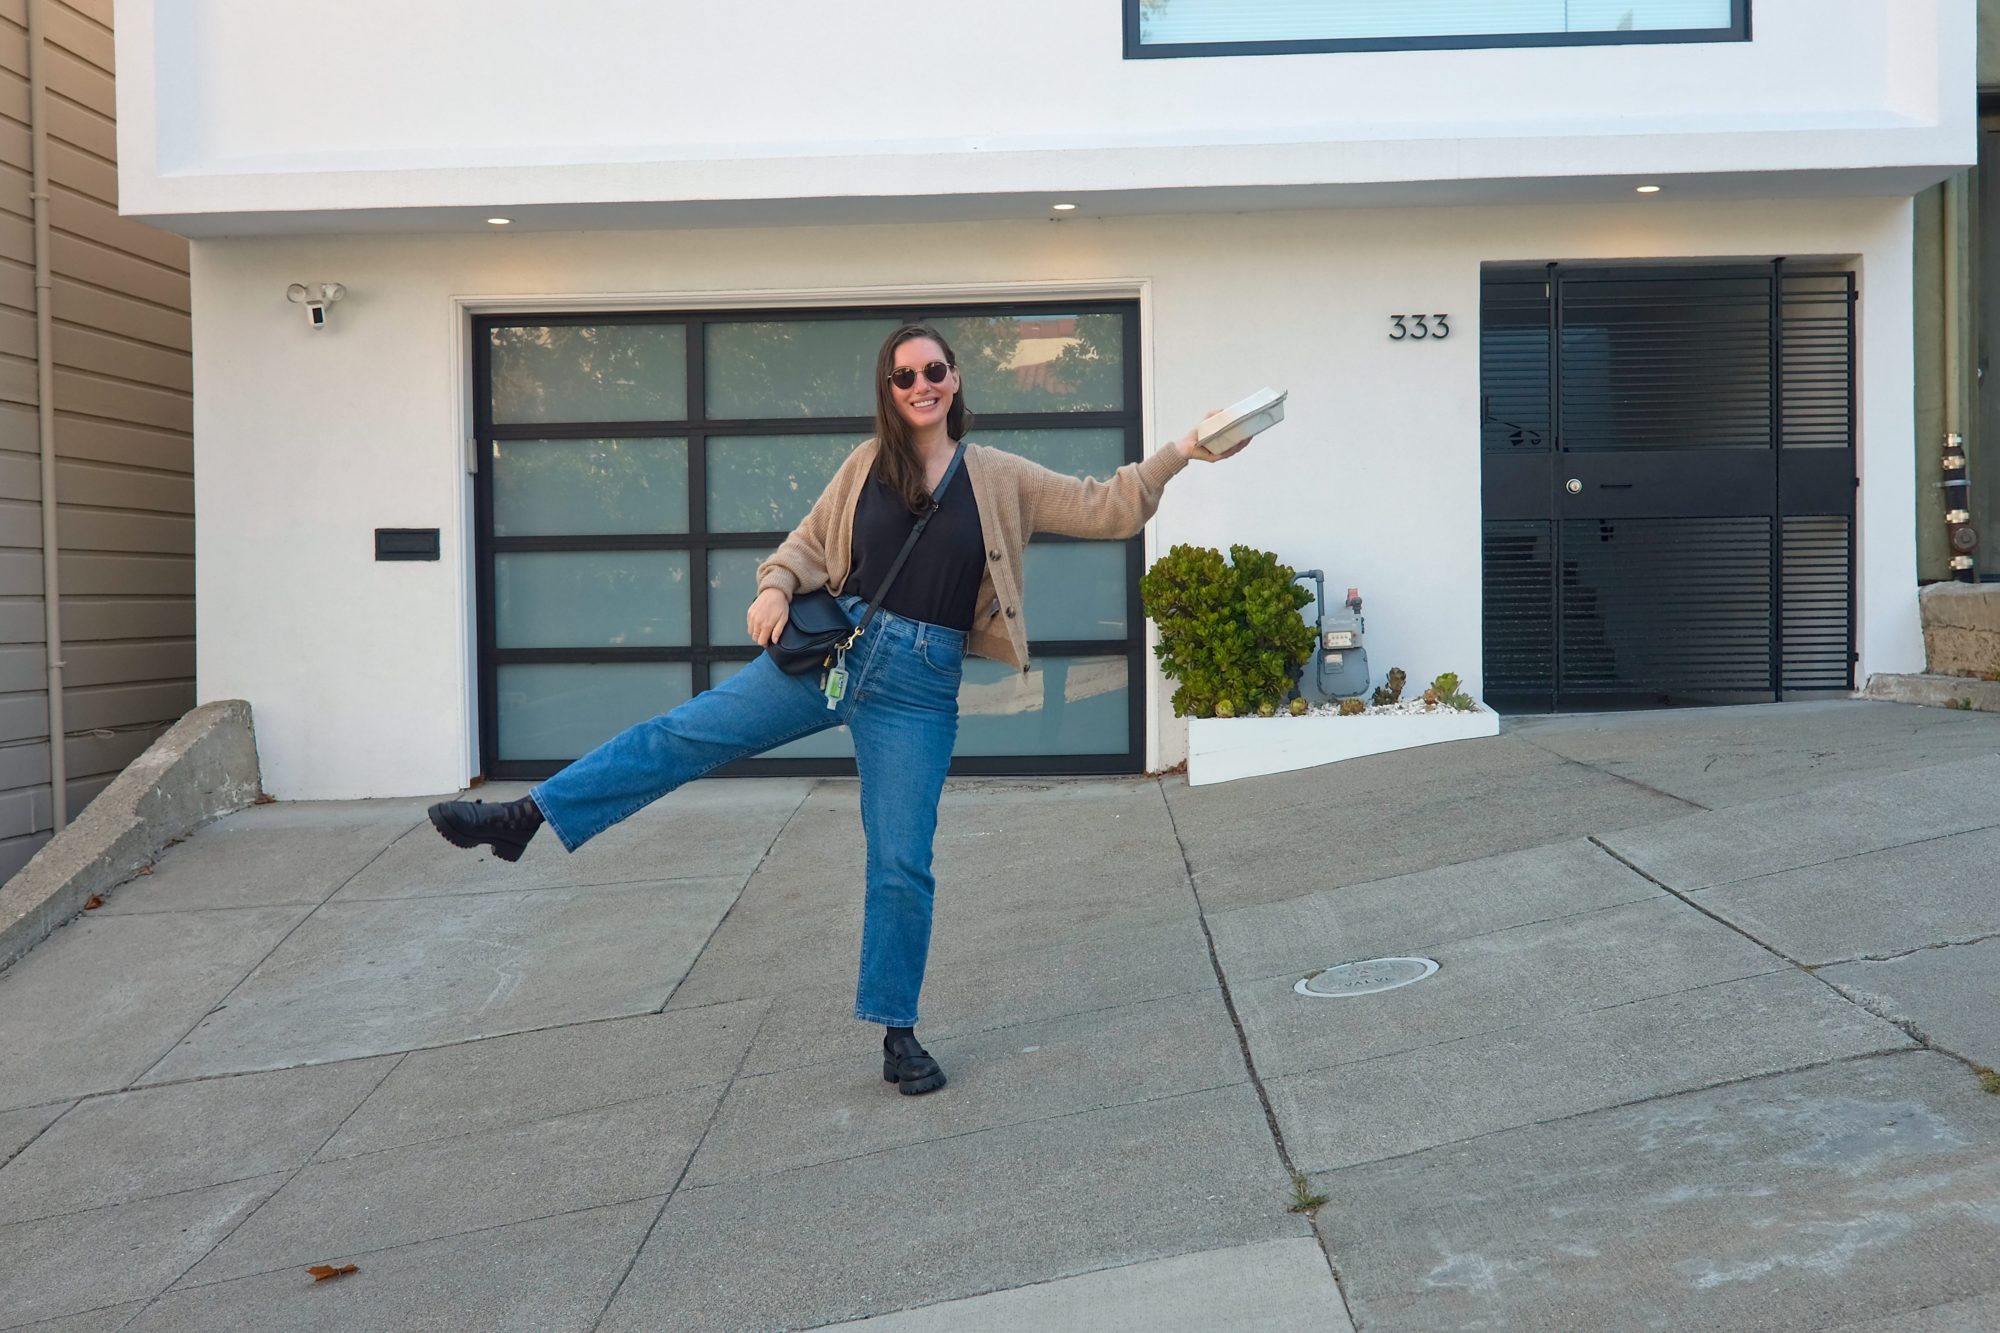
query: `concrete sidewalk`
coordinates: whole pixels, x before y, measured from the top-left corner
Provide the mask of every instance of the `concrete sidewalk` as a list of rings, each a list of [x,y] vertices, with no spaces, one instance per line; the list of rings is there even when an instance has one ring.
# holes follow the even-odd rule
[[[1499,737],[1193,791],[1178,779],[953,783],[938,845],[940,901],[922,1033],[952,1078],[940,1094],[903,1099],[879,1079],[878,1032],[850,1020],[863,851],[850,781],[701,782],[568,857],[545,835],[515,867],[446,847],[412,801],[255,807],[204,829],[0,976],[0,1327],[53,1330],[806,1329],[862,1319],[864,1329],[1709,1329],[1982,1330],[2000,1326],[2000,1103],[1973,1068],[2000,1064],[2000,717],[1862,702],[1512,721]],[[1293,983],[1327,964],[1394,953],[1438,959],[1435,977],[1376,997],[1308,999]],[[356,1273],[315,1284],[306,1266],[351,1262]],[[1292,1213],[1295,1184],[1325,1206]]]

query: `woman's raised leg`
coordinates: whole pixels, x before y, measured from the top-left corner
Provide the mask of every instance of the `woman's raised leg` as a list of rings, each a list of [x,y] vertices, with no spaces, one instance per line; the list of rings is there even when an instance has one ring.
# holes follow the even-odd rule
[[[536,786],[530,794],[565,848],[570,851],[672,790],[732,760],[757,754],[786,742],[846,721],[847,706],[830,711],[814,677],[787,676],[762,654],[735,675],[668,712],[627,729]]]

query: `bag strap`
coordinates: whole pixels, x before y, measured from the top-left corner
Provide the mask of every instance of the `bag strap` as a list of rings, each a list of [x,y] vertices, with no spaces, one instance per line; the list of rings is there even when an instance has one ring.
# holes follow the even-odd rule
[[[862,636],[904,565],[913,548],[941,504],[941,500],[957,472],[964,454],[965,444],[961,441],[931,498],[931,504],[918,518],[871,601],[862,621],[839,646],[843,652]]]

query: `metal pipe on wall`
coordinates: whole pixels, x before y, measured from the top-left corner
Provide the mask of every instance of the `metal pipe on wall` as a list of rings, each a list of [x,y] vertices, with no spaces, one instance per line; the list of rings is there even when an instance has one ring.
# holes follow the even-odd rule
[[[1971,413],[1969,380],[1965,372],[1973,354],[1968,302],[1964,288],[1969,273],[1971,174],[1961,172],[1946,181],[1942,217],[1944,407],[1942,469],[1950,570],[1958,581],[1971,582],[1977,578],[1973,553],[1979,541],[1970,516],[1969,460],[1966,441]]]
[[[40,492],[47,672],[47,698],[52,829],[58,833],[68,824],[65,740],[56,464],[56,421],[52,335],[53,297],[51,271],[43,0],[27,0],[27,62],[29,74],[37,379],[40,468]]]

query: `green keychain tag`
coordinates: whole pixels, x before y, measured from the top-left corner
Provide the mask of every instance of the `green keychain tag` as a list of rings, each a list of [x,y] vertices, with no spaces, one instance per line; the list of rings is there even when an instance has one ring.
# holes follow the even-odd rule
[[[828,709],[833,711],[844,696],[847,684],[848,674],[844,665],[834,665],[826,674],[824,688]]]

